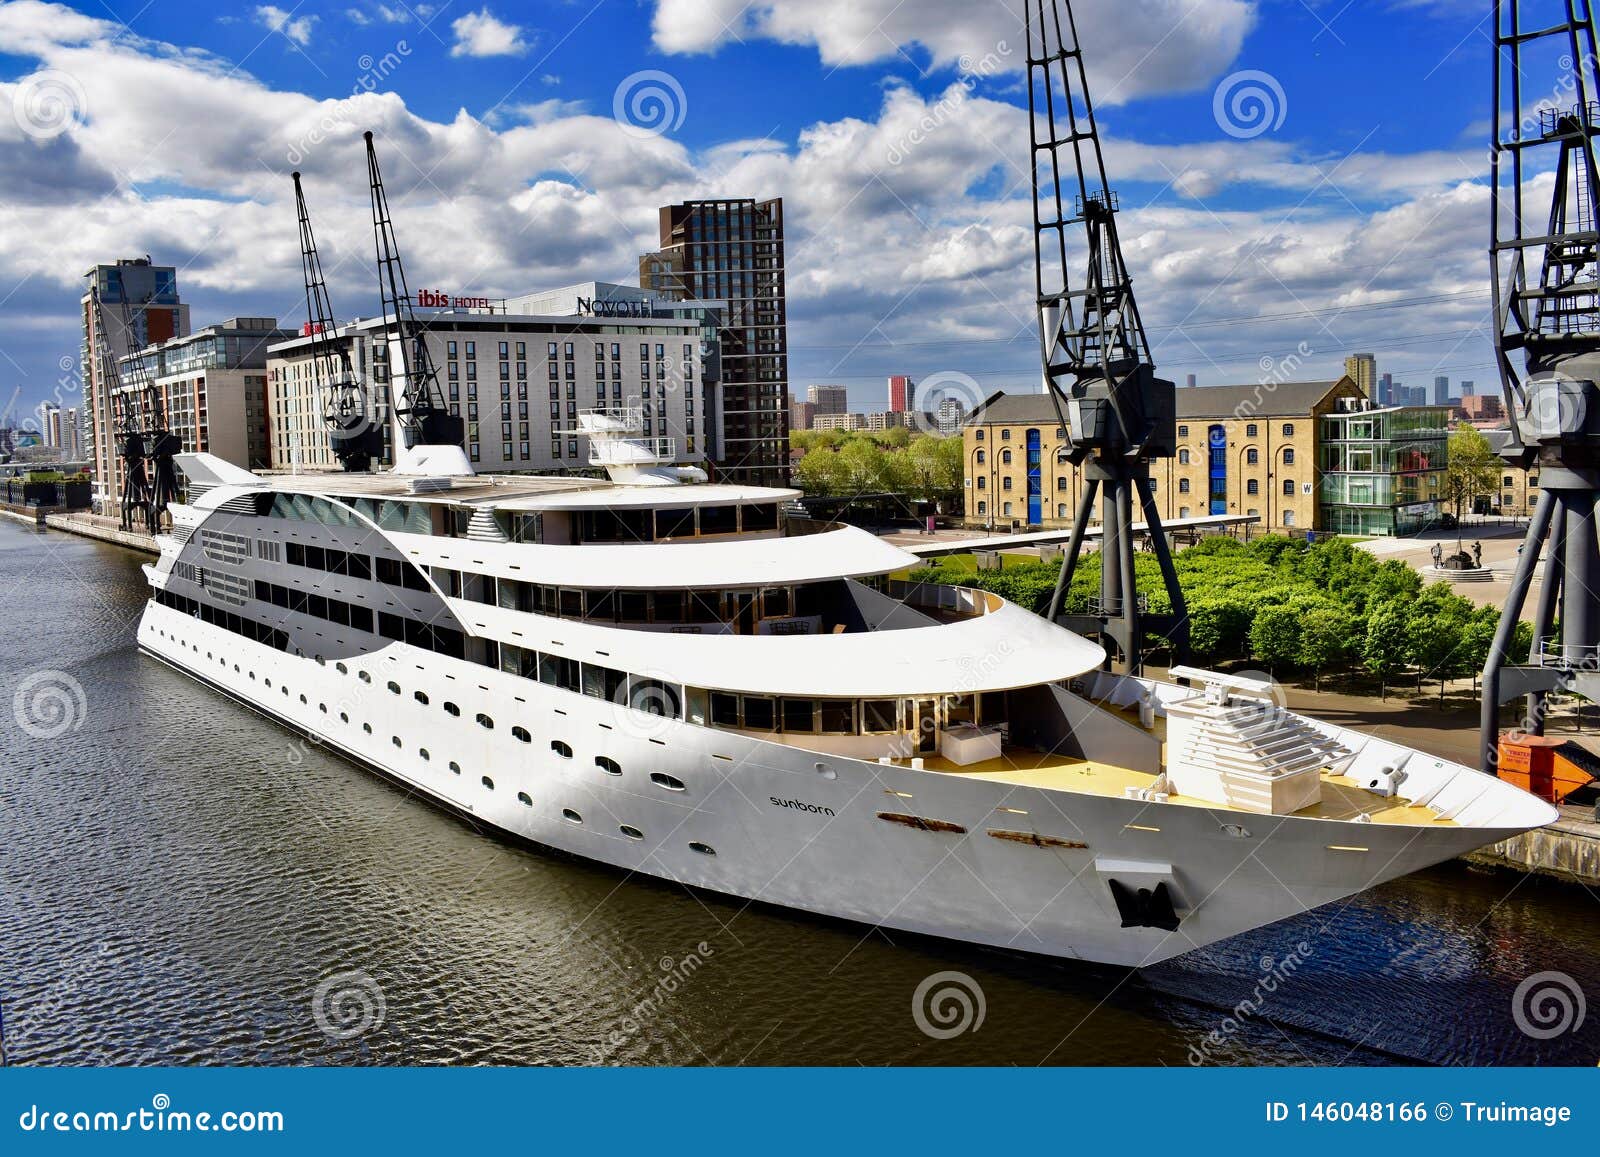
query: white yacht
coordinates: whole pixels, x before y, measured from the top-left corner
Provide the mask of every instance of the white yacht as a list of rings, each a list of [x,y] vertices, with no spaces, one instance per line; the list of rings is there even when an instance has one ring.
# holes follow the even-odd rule
[[[148,654],[446,807],[521,840],[695,888],[889,928],[1013,950],[1137,967],[1339,899],[1553,820],[1552,807],[1480,771],[1286,711],[1262,683],[1180,668],[1173,684],[1106,673],[1101,647],[987,592],[906,583],[917,557],[852,526],[789,534],[783,507],[795,491],[714,484],[615,417],[583,415],[582,428],[607,478],[472,476],[462,454],[409,453],[402,473],[257,476],[200,453],[179,459],[189,492],[147,573],[154,591],[138,636]]]

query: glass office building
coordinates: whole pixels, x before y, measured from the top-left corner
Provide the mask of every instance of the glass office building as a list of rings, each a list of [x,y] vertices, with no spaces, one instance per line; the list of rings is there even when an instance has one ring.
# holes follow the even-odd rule
[[[1322,416],[1319,449],[1321,526],[1331,533],[1366,536],[1415,534],[1440,518],[1449,431],[1449,407],[1433,406],[1380,408],[1351,401],[1337,411]]]

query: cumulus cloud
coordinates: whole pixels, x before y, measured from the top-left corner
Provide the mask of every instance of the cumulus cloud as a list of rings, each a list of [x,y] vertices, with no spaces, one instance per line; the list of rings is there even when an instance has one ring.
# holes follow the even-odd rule
[[[497,297],[596,278],[626,281],[655,239],[658,206],[693,196],[784,197],[793,381],[844,380],[870,397],[887,373],[969,372],[987,387],[1036,383],[1025,110],[957,84],[928,95],[890,84],[872,110],[807,125],[793,140],[736,139],[694,150],[667,137],[641,137],[579,104],[532,99],[488,123],[463,109],[448,121],[420,117],[393,91],[324,99],[276,89],[201,52],[143,41],[118,24],[32,0],[0,5],[0,52],[23,59],[22,75],[0,87],[0,297],[24,283],[31,310],[0,313],[0,352],[28,368],[28,387],[46,393],[61,354],[74,355],[81,272],[96,262],[145,253],[174,264],[197,325],[236,313],[298,319],[304,300],[289,170],[302,170],[337,312],[346,317],[376,309],[361,132],[374,131],[412,281]],[[1160,366],[1173,375],[1196,371],[1203,381],[1255,380],[1259,357],[1310,347],[1304,376],[1336,372],[1350,348],[1381,350],[1387,366],[1452,367],[1486,360],[1482,152],[1320,156],[1282,138],[1155,145],[1120,134],[1116,115],[1105,117],[1107,160],[1123,196],[1122,237]],[[76,77],[83,106],[54,136],[28,136],[8,114],[18,88],[45,71]],[[209,110],[173,130],[172,107]],[[1434,302],[1377,311],[1373,306],[1434,296]]]
[[[454,57],[483,57],[520,55],[528,50],[520,27],[502,21],[484,8],[463,16],[452,22],[451,29],[455,39],[450,51]]]
[[[763,37],[789,44],[813,45],[828,66],[856,66],[890,60],[916,45],[927,52],[936,66],[967,65],[990,58],[1004,71],[1019,72],[1025,68],[1026,46],[1021,4],[1007,0],[985,3],[955,0],[657,0],[652,26],[656,46],[669,53],[711,52],[732,41]],[[1215,79],[1235,58],[1256,17],[1251,0],[1079,0],[1074,9],[1096,99],[1108,105],[1155,93],[1193,90]]]
[[[258,23],[267,28],[284,36],[296,45],[303,47],[309,45],[317,17],[313,15],[296,16],[288,10],[273,5],[257,6],[255,12]]]

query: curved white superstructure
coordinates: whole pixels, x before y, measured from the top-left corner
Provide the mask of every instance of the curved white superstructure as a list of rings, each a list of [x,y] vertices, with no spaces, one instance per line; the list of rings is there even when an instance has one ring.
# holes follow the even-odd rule
[[[1192,671],[1190,688],[1108,675],[1100,647],[987,593],[897,582],[916,558],[853,527],[788,537],[780,509],[794,492],[704,484],[624,447],[608,450],[614,480],[356,475],[254,476],[198,454],[180,460],[191,490],[148,573],[155,593],[138,630],[146,652],[425,795],[514,836],[649,876],[831,916],[1005,948],[1130,965],[1149,963],[1339,898],[1551,820],[1553,808],[1490,776],[1275,708],[1257,685]]]

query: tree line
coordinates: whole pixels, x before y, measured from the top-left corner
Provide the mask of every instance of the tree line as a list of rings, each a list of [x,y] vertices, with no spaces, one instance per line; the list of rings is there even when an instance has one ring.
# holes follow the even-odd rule
[[[793,481],[810,496],[829,497],[868,493],[891,493],[936,503],[946,513],[960,513],[963,482],[963,454],[961,438],[914,433],[902,427],[878,432],[854,431],[796,431],[791,434],[791,447],[805,453],[793,470]]]
[[[1407,671],[1414,673],[1419,690],[1424,679],[1439,680],[1441,698],[1447,679],[1471,676],[1482,669],[1499,620],[1498,608],[1477,606],[1442,581],[1425,586],[1418,572],[1399,560],[1381,561],[1343,539],[1308,542],[1271,534],[1247,543],[1227,536],[1209,537],[1173,556],[1189,614],[1192,658],[1207,665],[1249,660],[1277,673],[1311,673],[1318,684],[1327,673],[1362,671],[1379,679],[1381,692]],[[911,579],[979,587],[1044,614],[1059,575],[1061,560],[1013,563],[1009,558],[1001,571],[979,571],[970,557],[959,557],[911,572]],[[1153,555],[1136,555],[1136,585],[1152,614],[1170,613],[1171,607]],[[1064,606],[1067,613],[1085,613],[1099,586],[1099,559],[1091,556],[1076,572]],[[1512,648],[1514,662],[1525,662],[1531,639],[1531,625],[1521,622]],[[1166,641],[1147,635],[1147,648],[1161,650]]]

